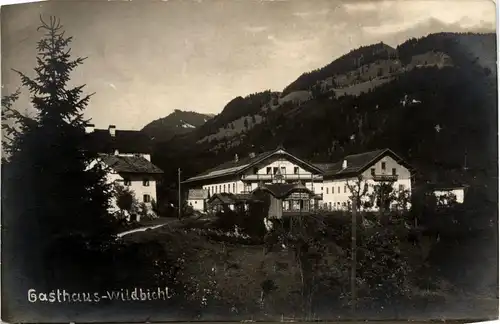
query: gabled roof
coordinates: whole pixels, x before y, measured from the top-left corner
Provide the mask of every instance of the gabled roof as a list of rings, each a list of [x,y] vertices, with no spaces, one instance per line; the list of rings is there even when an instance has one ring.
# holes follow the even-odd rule
[[[277,149],[261,153],[252,157],[248,156],[240,159],[226,162],[218,166],[196,176],[183,181],[183,183],[187,183],[204,180],[212,179],[230,175],[235,175],[248,169],[268,158],[274,155],[280,154],[288,156],[292,160],[298,163],[306,166],[320,173],[322,173],[321,169],[306,161],[302,160],[287,152],[283,148],[279,147]]]
[[[128,130],[115,130],[115,136],[112,136],[107,129],[96,129],[92,132],[87,134],[91,148],[100,153],[112,154],[116,149],[121,153],[151,153],[152,149],[152,141],[146,134],[140,131]]]
[[[262,190],[262,191],[266,191],[272,195],[276,198],[280,199],[285,198],[294,192],[305,192],[313,195],[314,193],[302,184],[267,184],[269,185],[264,185],[257,187],[259,188],[254,189],[252,193]]]
[[[100,160],[106,164],[118,173],[130,173],[153,174],[162,174],[163,171],[146,159],[142,157],[134,156],[121,156],[117,155],[101,154],[100,156]]]
[[[256,197],[255,199],[251,194],[242,194],[222,193],[217,193],[213,195],[208,199],[208,203],[213,203],[216,199],[220,200],[223,204],[231,204],[242,203],[252,201],[257,201]]]
[[[343,177],[355,175],[358,175],[366,170],[370,166],[385,155],[389,155],[395,159],[399,163],[404,165],[409,168],[409,165],[391,150],[386,148],[358,154],[348,155],[341,160],[335,163],[329,163],[317,164],[315,165],[323,170],[323,175],[327,177]],[[347,167],[344,170],[343,165],[344,159],[347,163]]]

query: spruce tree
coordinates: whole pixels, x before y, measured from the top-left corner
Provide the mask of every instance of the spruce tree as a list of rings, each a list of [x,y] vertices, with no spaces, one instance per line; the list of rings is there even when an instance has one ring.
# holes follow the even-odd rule
[[[8,111],[14,123],[4,127],[4,133],[11,136],[5,146],[8,157],[3,166],[2,193],[4,240],[4,249],[17,256],[19,262],[10,262],[11,268],[19,271],[30,280],[43,281],[49,286],[57,284],[57,280],[71,281],[71,275],[77,280],[79,270],[83,276],[89,270],[84,267],[92,263],[84,256],[96,255],[88,252],[101,253],[112,239],[113,221],[107,211],[111,195],[111,188],[106,182],[106,170],[99,164],[92,163],[98,158],[98,152],[94,151],[85,132],[85,125],[88,121],[84,119],[83,114],[91,96],[82,94],[84,86],[68,87],[71,72],[84,62],[84,58],[71,59],[69,46],[73,38],[66,37],[58,19],[51,17],[47,24],[42,18],[39,30],[45,33],[37,46],[38,54],[34,78],[18,71],[23,85],[29,92],[35,116],[30,118],[16,112],[11,107],[12,97],[2,101],[3,112]],[[64,279],[55,274],[54,268],[69,275]]]

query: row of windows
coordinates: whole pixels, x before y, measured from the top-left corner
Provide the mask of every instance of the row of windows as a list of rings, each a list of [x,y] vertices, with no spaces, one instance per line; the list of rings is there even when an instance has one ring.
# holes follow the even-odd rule
[[[284,167],[279,168],[277,167],[267,167],[266,169],[266,173],[267,175],[278,174],[278,172],[279,170],[281,174],[286,174],[286,168]],[[299,167],[294,167],[294,171],[293,173],[297,175],[298,173],[299,175]],[[254,174],[257,174],[259,169],[258,168],[254,168]]]
[[[236,185],[234,182],[232,185],[232,192],[231,190],[231,186],[230,184],[218,185],[209,186],[207,189],[208,190],[208,194],[221,193],[226,193],[224,192],[231,193],[237,193],[236,190]],[[226,190],[227,188],[227,192]]]
[[[335,192],[335,187],[331,187],[331,193],[334,194]],[[347,193],[347,185],[344,185],[344,193]],[[338,189],[337,192],[340,193],[341,193],[341,187],[339,186],[336,188]],[[329,194],[329,187],[326,187],[326,194]],[[323,190],[323,187],[320,189]]]
[[[402,184],[399,185],[399,190],[401,191],[405,190],[405,186]],[[344,187],[343,192],[346,193],[348,192],[348,188],[347,185],[344,185]],[[341,193],[341,186],[338,186],[337,189],[337,193]],[[335,187],[331,187],[331,193],[334,194],[335,194]],[[329,194],[329,187],[326,187],[326,194]],[[365,189],[363,190],[367,190],[368,184],[365,184]],[[323,187],[321,189],[323,192]]]
[[[124,179],[124,185],[127,186],[131,186],[132,181],[129,179]],[[148,186],[150,185],[150,181],[146,179],[142,180],[143,186]]]

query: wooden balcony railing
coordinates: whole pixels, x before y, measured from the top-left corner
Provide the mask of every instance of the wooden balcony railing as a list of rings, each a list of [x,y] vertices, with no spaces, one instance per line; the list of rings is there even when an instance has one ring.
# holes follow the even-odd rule
[[[311,179],[314,181],[321,181],[323,176],[319,175],[301,174],[283,174],[279,175],[273,174],[252,174],[250,175],[244,175],[241,177],[242,181],[263,181],[282,180],[286,181],[297,180],[311,181]]]
[[[372,175],[372,177],[374,181],[385,182],[393,182],[398,180],[398,175],[392,175],[378,174],[374,174],[376,175]]]

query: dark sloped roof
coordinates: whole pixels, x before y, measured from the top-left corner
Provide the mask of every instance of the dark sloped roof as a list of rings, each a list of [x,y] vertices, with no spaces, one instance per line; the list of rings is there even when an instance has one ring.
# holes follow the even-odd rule
[[[203,189],[190,189],[188,192],[188,199],[190,199],[199,200],[208,198],[208,191]]]
[[[300,184],[269,184],[260,186],[253,191],[254,192],[261,190],[268,192],[276,198],[280,199],[285,198],[294,192],[306,192],[312,195],[313,193],[306,187]]]
[[[142,157],[130,156],[123,156],[115,155],[101,154],[100,157],[102,161],[118,173],[134,173],[157,174],[162,174],[163,171],[146,159]]]
[[[218,199],[224,204],[232,204],[245,202],[252,201],[256,201],[256,199],[250,194],[242,194],[222,193],[217,193],[213,195],[212,195],[208,201],[208,202],[213,204],[214,200]]]
[[[318,173],[322,170],[311,164],[310,164],[295,157],[289,153],[285,151],[283,147],[278,147],[277,149],[270,151],[265,152],[258,154],[253,157],[248,156],[238,159],[238,161],[234,160],[226,162],[218,166],[196,176],[188,179],[182,183],[187,183],[202,180],[210,179],[229,175],[233,175],[259,162],[276,153],[281,150],[292,158],[304,164],[306,164],[313,168],[317,169]]]
[[[146,134],[140,131],[128,130],[115,130],[115,136],[111,136],[108,130],[97,129],[87,135],[92,149],[100,153],[107,153],[112,154],[116,149],[121,153],[151,153],[152,149],[152,142]]]
[[[244,168],[272,154],[275,151],[269,151],[258,154],[254,157],[246,156],[237,160],[228,161],[224,163],[206,171],[194,177],[187,179],[184,183],[201,180],[208,179],[234,174]]]
[[[338,177],[342,177],[350,175],[358,174],[364,171],[366,167],[367,167],[378,159],[387,154],[389,154],[399,162],[406,164],[402,159],[389,149],[381,149],[358,154],[350,155],[346,156],[341,160],[335,163],[330,163],[316,164],[316,166],[322,169],[324,176]],[[347,162],[347,167],[343,170],[343,162],[345,159]]]

